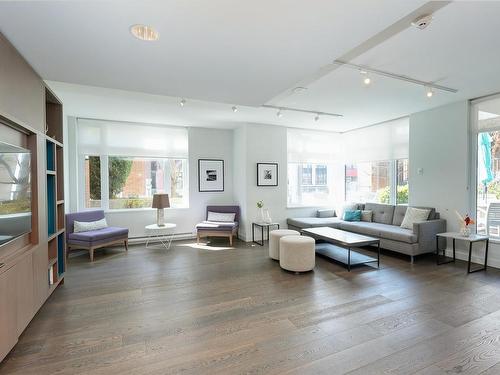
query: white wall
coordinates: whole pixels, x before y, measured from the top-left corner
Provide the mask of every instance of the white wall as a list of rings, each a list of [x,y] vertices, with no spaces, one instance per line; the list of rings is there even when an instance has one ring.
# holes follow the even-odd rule
[[[468,213],[475,217],[474,207],[471,207],[469,180],[470,182],[469,121],[469,101],[461,101],[423,112],[416,113],[410,116],[410,193],[409,197],[411,205],[436,207],[442,218],[447,219],[447,231],[459,231],[460,225],[456,216],[455,209],[462,214]],[[490,244],[489,265],[500,267],[500,256],[495,256],[500,248],[499,244]],[[467,260],[468,252],[463,243],[457,242],[458,258]],[[477,251],[472,260],[482,263],[484,259],[482,251]],[[451,249],[451,243],[448,243],[448,253]],[[422,174],[418,173],[419,169],[423,170]]]
[[[287,131],[286,127],[254,124],[246,124],[244,130],[239,129],[235,131],[235,150],[246,150],[243,154],[243,166],[246,194],[240,195],[239,204],[245,207],[242,226],[240,233],[242,239],[252,240],[251,222],[260,219],[260,212],[256,205],[257,201],[262,200],[270,212],[273,221],[278,222],[282,228],[286,228],[286,218],[291,217],[315,216],[316,208],[287,208]],[[278,163],[278,187],[264,186],[257,186],[257,163],[272,162]]]

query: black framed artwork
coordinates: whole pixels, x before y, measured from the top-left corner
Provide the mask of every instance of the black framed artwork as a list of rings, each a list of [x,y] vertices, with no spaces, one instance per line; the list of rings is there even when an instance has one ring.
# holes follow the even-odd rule
[[[199,192],[224,192],[224,160],[212,159],[198,159],[198,172]]]
[[[278,186],[278,163],[257,163],[257,186]]]

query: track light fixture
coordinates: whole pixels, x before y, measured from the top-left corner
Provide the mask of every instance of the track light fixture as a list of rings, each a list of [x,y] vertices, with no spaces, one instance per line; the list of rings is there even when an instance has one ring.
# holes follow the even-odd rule
[[[181,99],[180,104],[181,107],[184,107],[186,103],[186,100],[185,99]]]
[[[234,107],[233,105],[232,110],[235,114],[238,110],[239,109],[235,106]]]
[[[279,109],[276,114],[277,117],[279,118],[283,117],[283,113],[282,113],[281,109]]]
[[[314,118],[315,123],[316,122],[320,120],[320,115],[318,114],[317,113],[315,117]]]
[[[428,87],[427,89],[426,96],[429,98],[431,98],[433,95],[434,94],[432,88]]]

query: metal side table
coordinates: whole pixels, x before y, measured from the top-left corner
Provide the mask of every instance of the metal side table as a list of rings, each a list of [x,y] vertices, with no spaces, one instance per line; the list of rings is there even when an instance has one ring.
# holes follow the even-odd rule
[[[468,273],[471,273],[481,271],[485,271],[487,268],[487,262],[489,246],[489,236],[483,235],[473,234],[467,237],[463,236],[457,232],[447,232],[443,233],[436,234],[436,259],[437,265],[448,264],[446,263],[455,262],[456,258],[456,240],[467,242],[469,243],[468,268],[467,267]],[[473,246],[474,242],[485,242],[485,252],[484,265],[483,267],[471,270],[471,261]],[[451,259],[440,261],[439,248],[439,237],[452,239],[453,243],[453,256]],[[444,248],[442,257],[446,259],[445,252],[446,250]]]

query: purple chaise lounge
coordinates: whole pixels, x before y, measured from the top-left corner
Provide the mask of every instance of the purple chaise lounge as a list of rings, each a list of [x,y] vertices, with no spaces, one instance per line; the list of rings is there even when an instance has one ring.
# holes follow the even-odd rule
[[[228,237],[230,242],[231,247],[233,244],[233,236],[238,237],[238,232],[240,216],[240,206],[207,206],[206,213],[206,220],[196,225],[198,244],[201,237]],[[222,213],[234,213],[235,217],[234,222],[214,222],[208,221],[208,211]]]
[[[104,218],[104,210],[93,210],[74,213],[66,214],[66,237],[67,253],[69,253],[70,249],[85,249],[89,250],[90,260],[93,261],[94,255],[94,250],[100,248],[114,244],[123,243],[125,247],[128,251],[128,234],[129,230],[127,228],[113,227],[108,227],[101,229],[83,232],[74,233],[74,221],[87,222],[100,220]]]

